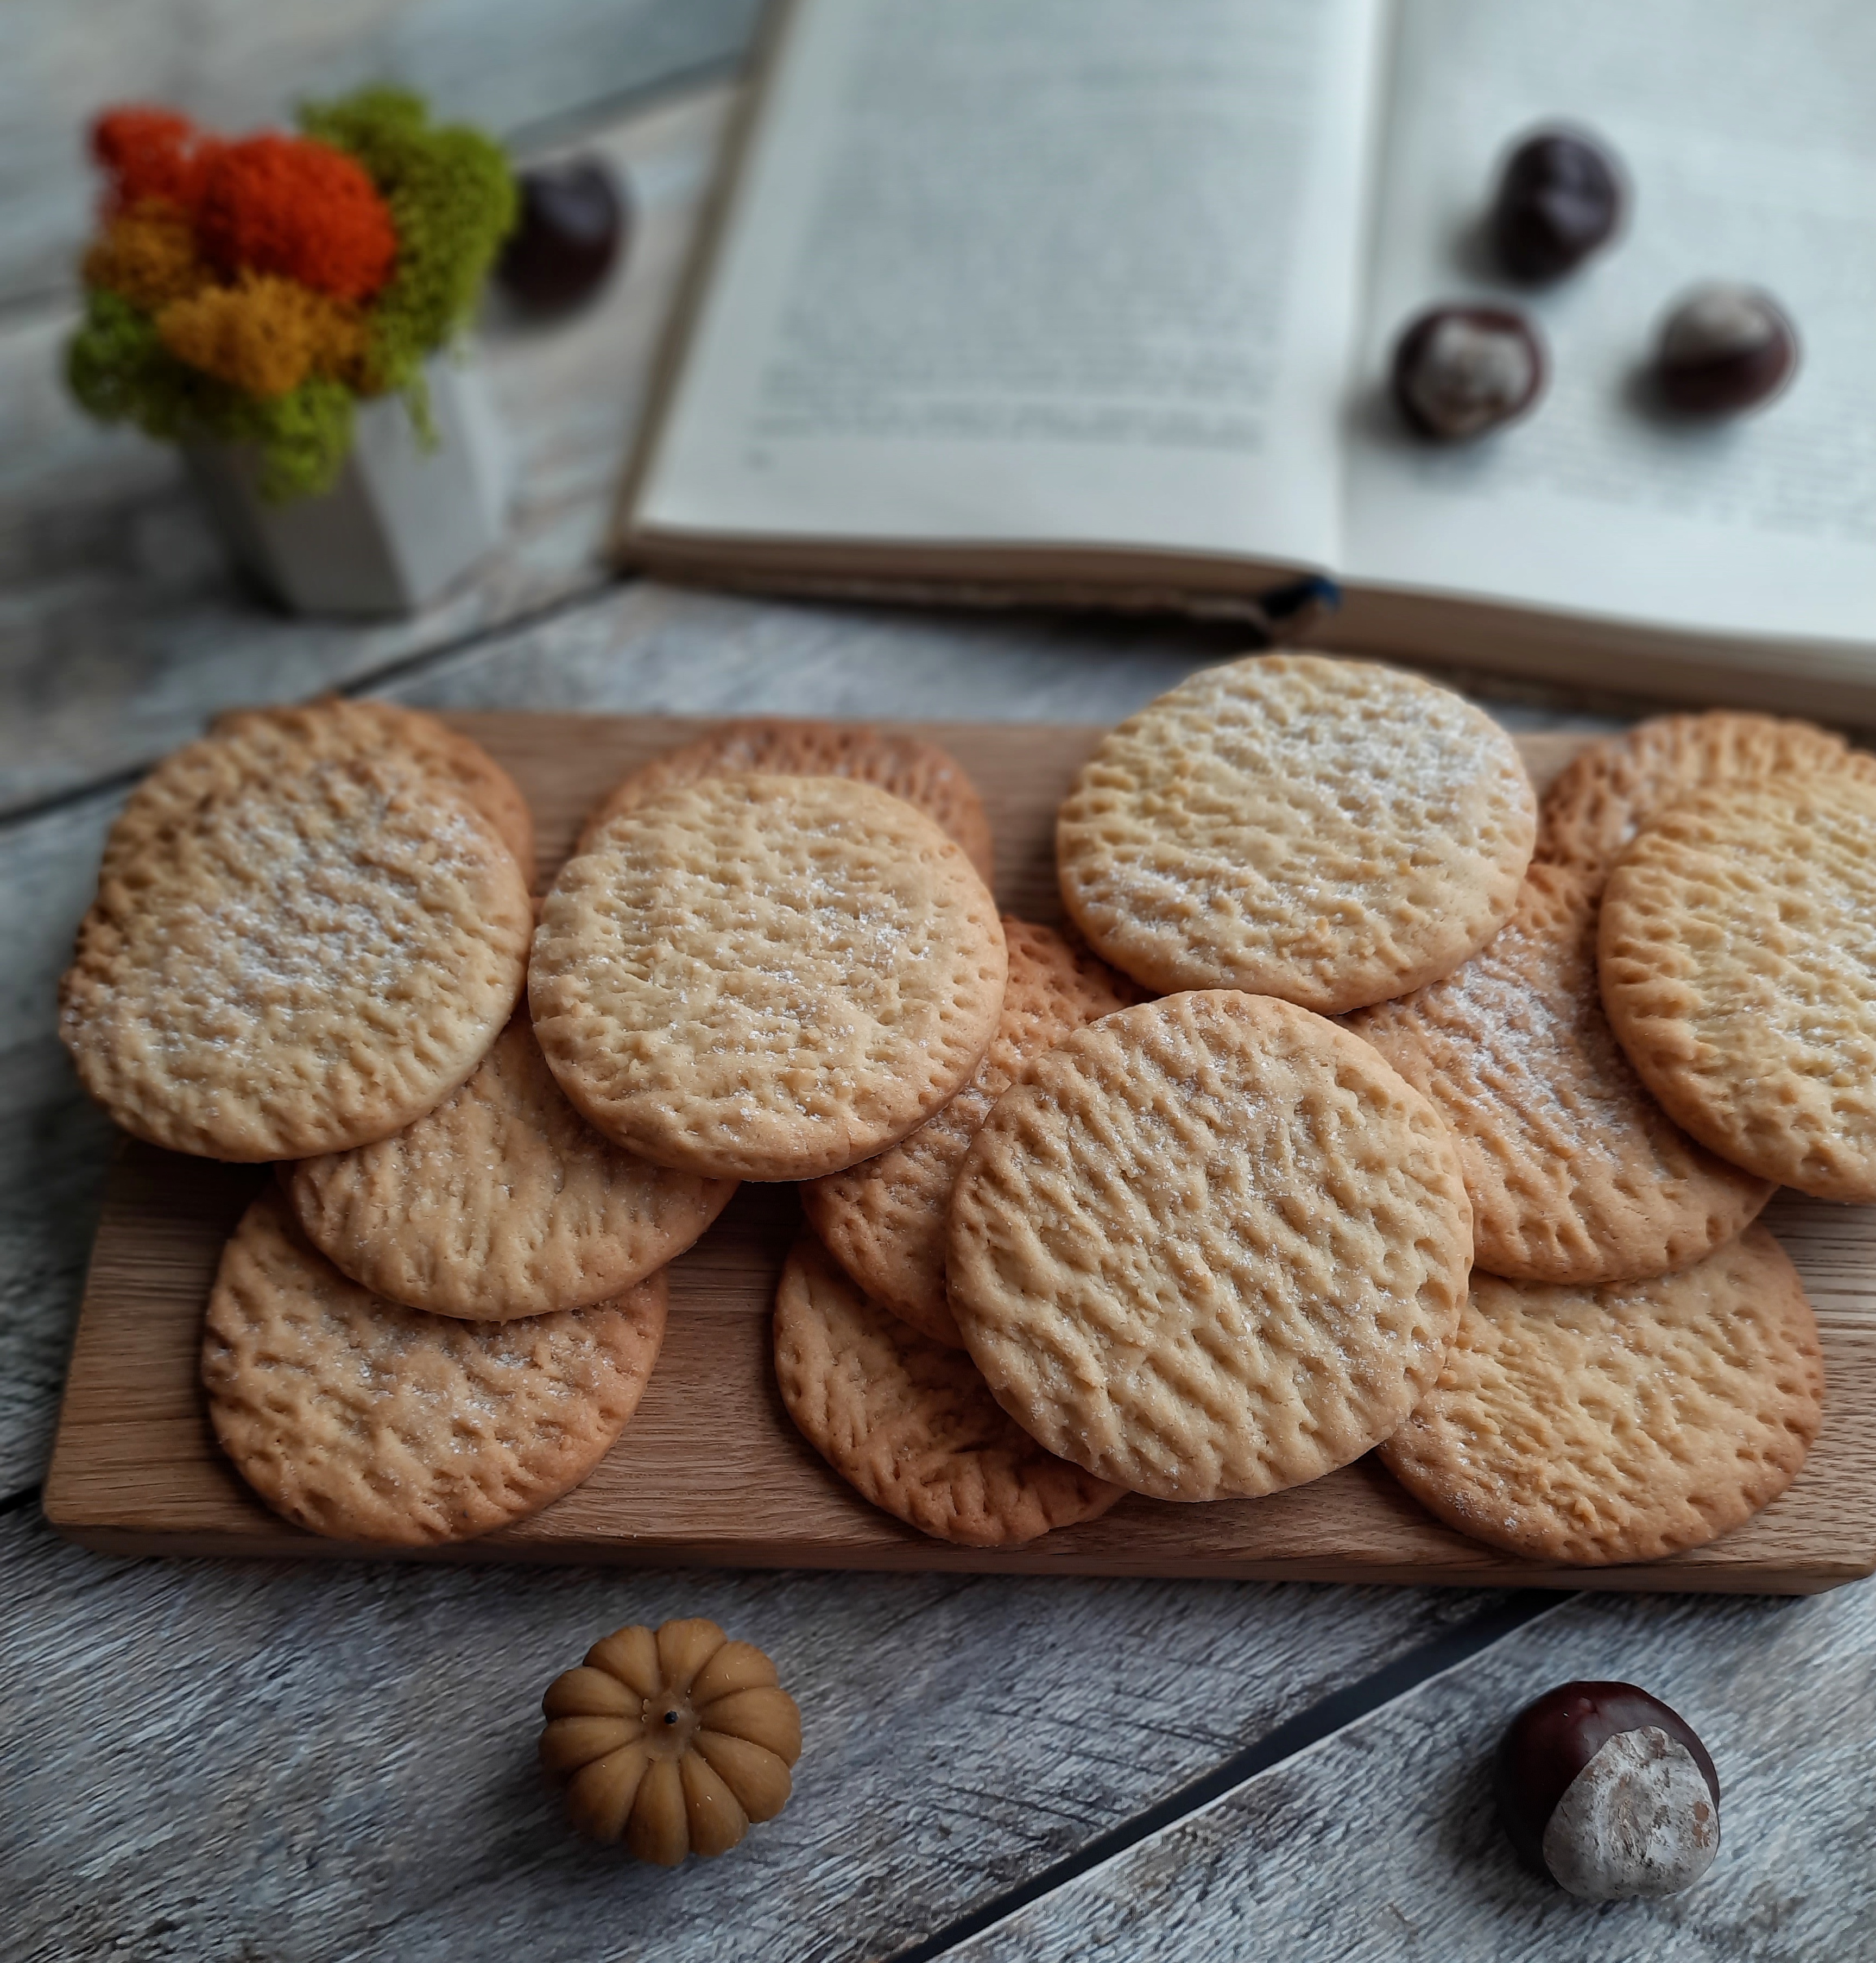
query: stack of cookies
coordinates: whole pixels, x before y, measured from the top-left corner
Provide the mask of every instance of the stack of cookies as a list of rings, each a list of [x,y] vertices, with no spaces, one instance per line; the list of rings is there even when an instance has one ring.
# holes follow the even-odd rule
[[[216,1433],[239,1471],[271,1507],[312,1530],[352,1539],[419,1543],[483,1532],[540,1507],[585,1477],[632,1417],[657,1356],[665,1320],[665,1266],[701,1236],[743,1178],[800,1178],[839,1170],[894,1144],[949,1102],[977,1069],[1002,1011],[1008,956],[983,874],[990,841],[980,801],[952,761],[928,745],[805,725],[742,725],[662,760],[612,793],[538,911],[528,895],[532,821],[516,786],[485,752],[427,716],[380,703],[334,701],[231,717],[151,773],[114,828],[62,1000],[62,1030],[85,1085],[133,1135],[178,1151],[277,1167],[226,1248],[208,1308],[201,1368]]]
[[[775,1311],[775,1357],[783,1399],[803,1433],[867,1497],[932,1533],[985,1545],[1025,1539],[1111,1507],[1120,1489],[1047,1452],[1000,1409],[962,1347],[947,1309],[943,1223],[956,1169],[979,1126],[1028,1061],[1071,1029],[1133,998],[1118,978],[1046,930],[999,917],[986,882],[991,840],[980,802],[955,763],[928,745],[808,725],[742,726],[651,765],[602,802],[544,904],[529,983],[535,1036],[566,1094],[595,1127],[650,1162],[709,1177],[799,1183],[808,1213],[840,1260],[805,1237],[787,1260]]]
[[[801,1428],[861,1492],[932,1533],[978,1543],[1016,1540],[1102,1510],[1129,1491],[1182,1502],[1262,1494],[1323,1475],[1390,1436],[1435,1386],[1465,1304],[1471,1248],[1469,1204],[1454,1145],[1433,1106],[1332,1016],[1419,986],[1460,966],[1510,915],[1534,843],[1535,804],[1516,750],[1493,723],[1454,696],[1390,671],[1319,659],[1272,657],[1239,662],[1195,679],[1112,733],[1086,766],[1060,815],[1057,860],[1074,938],[1008,922],[1012,978],[999,1037],[969,1090],[894,1151],[805,1189],[805,1209],[821,1240],[792,1257],[776,1305],[776,1364],[783,1397]]]
[[[1025,943],[1082,979],[1053,1027],[1010,1016],[970,1090],[893,1151],[803,1190],[820,1244],[797,1250],[776,1307],[777,1371],[790,1411],[835,1467],[875,1502],[948,1539],[1011,1540],[1089,1513],[1117,1491],[1182,1501],[1262,1496],[1319,1476],[1372,1449],[1410,1493],[1459,1530],[1528,1558],[1586,1564],[1656,1558],[1727,1532],[1784,1490],[1817,1434],[1823,1384],[1816,1326],[1795,1270],[1756,1218],[1779,1183],[1828,1197],[1876,1199],[1876,763],[1810,725],[1730,715],[1666,719],[1587,751],[1552,790],[1542,815],[1510,739],[1461,698],[1401,673],[1318,657],[1260,657],[1195,677],[1098,745],[1060,811],[1057,856],[1066,911],[1086,948],[1008,923],[1014,1002]]]
[[[432,719],[382,704],[332,703],[233,717],[152,773],[114,828],[63,998],[64,1033],[87,1086],[130,1132],[172,1148],[281,1166],[229,1242],[210,1305],[202,1367],[217,1435],[246,1479],[289,1519],[346,1538],[422,1542],[486,1531],[584,1478],[632,1415],[659,1350],[667,1264],[703,1234],[741,1180],[797,1183],[808,1226],[784,1265],[773,1319],[776,1381],[802,1434],[867,1500],[929,1534],[972,1545],[1012,1544],[1101,1514],[1129,1493],[1183,1503],[1273,1494],[1368,1453],[1459,1530],[1530,1558],[1584,1564],[1653,1558],[1724,1533],[1784,1490],[1818,1430],[1823,1381],[1814,1323],[1793,1268],[1756,1218],[1779,1183],[1831,1198],[1876,1199],[1876,762],[1809,725],[1738,715],[1665,719],[1584,753],[1538,808],[1511,739],[1460,696],[1397,671],[1316,656],[1260,656],[1206,671],[1120,726],[1089,757],[1059,813],[1063,930],[998,914],[983,805],[957,763],[928,744],[812,724],[738,724],[640,770],[602,800],[535,913],[527,806],[493,760]]]
[[[479,1533],[543,1505],[585,1477],[631,1418],[657,1356],[666,1315],[663,1266],[701,1234],[734,1185],[650,1167],[590,1129],[560,1093],[521,1012],[532,930],[532,818],[515,785],[483,751],[429,717],[383,703],[330,702],[232,717],[159,766],[136,791],[107,840],[100,883],[62,991],[62,1031],[85,1084],[127,1130],[153,1143],[223,1160],[275,1162],[281,1175],[242,1218],[224,1253],[208,1308],[201,1366],[215,1431],[235,1465],[270,1506],[306,1528],[351,1539],[415,1543]]]

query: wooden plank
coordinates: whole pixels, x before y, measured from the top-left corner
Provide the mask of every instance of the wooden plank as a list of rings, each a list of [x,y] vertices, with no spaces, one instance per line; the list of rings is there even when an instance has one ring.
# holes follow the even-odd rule
[[[1469,1593],[1009,1577],[427,1569],[354,1564],[110,1562],[62,1543],[34,1519],[0,1519],[0,1628],[10,1686],[0,1707],[10,1817],[31,1827],[8,1837],[5,1954],[26,1963],[104,1957],[306,1963],[656,1958],[657,1963],[856,1963],[916,1940],[1172,1793],[1309,1704],[1442,1633],[1483,1605]],[[576,1840],[533,1764],[540,1691],[598,1636],[624,1622],[701,1613],[769,1651],[803,1711],[805,1748],[789,1808],[729,1856],[668,1876]]]
[[[97,185],[83,159],[83,128],[98,108],[115,101],[161,100],[220,127],[237,130],[287,121],[298,100],[388,78],[424,90],[442,116],[473,120],[508,137],[569,119],[700,68],[740,58],[760,11],[761,0],[535,0],[523,8],[496,0],[271,0],[261,8],[238,0],[11,0],[0,12],[0,126],[8,132],[0,158],[0,308],[72,287],[79,245],[90,226]]]
[[[1477,1656],[945,1952],[956,1963],[1190,1963],[1191,1958],[1291,1956],[1402,1963],[1515,1958],[1525,1963],[1646,1958],[1652,1963],[1765,1963],[1876,1956],[1876,1794],[1866,1772],[1876,1724],[1876,1586],[1865,1585],[1804,1603],[1651,1603],[1586,1597],[1553,1612]],[[1599,1907],[1576,1901],[1516,1863],[1492,1808],[1488,1767],[1502,1728],[1523,1703],[1573,1678],[1631,1680],[1656,1692],[1693,1724],[1711,1753],[1721,1780],[1721,1848],[1708,1876],[1683,1895]]]
[[[766,1317],[782,1254],[796,1226],[787,1189],[746,1189],[701,1246],[672,1267],[672,1333],[638,1418],[585,1484],[527,1522],[446,1552],[448,1558],[621,1561],[1064,1574],[1219,1574],[1278,1578],[1787,1591],[1823,1588],[1876,1569],[1876,1293],[1869,1274],[1876,1212],[1785,1202],[1771,1217],[1815,1292],[1833,1386],[1824,1432],[1802,1476],[1774,1507],[1723,1541],[1660,1563],[1597,1571],[1544,1568],[1509,1559],[1437,1525],[1368,1461],[1267,1500],[1181,1509],[1133,1497],[1110,1515],[1019,1550],[962,1549],[932,1542],[867,1507],[823,1467],[788,1424],[771,1385]],[[46,1498],[47,1516],[71,1536],[108,1551],[335,1555],[361,1552],[284,1526],[249,1496],[213,1449],[194,1375],[199,1315],[227,1229],[253,1188],[255,1174],[138,1148],[121,1160],[107,1199]],[[951,748],[980,785],[997,834],[997,888],[1004,905],[1034,918],[1060,917],[1053,863],[1053,815],[1069,779],[1101,732],[1097,728],[907,724]],[[544,880],[565,853],[584,809],[624,770],[705,725],[685,719],[577,718],[485,713],[452,718],[507,763],[535,802]],[[1524,738],[1536,775],[1547,778],[1579,738]]]
[[[0,1499],[36,1483],[43,1475],[66,1366],[74,1307],[79,1299],[101,1208],[114,1132],[107,1119],[75,1090],[67,1058],[56,1039],[47,1036],[0,1056]]]

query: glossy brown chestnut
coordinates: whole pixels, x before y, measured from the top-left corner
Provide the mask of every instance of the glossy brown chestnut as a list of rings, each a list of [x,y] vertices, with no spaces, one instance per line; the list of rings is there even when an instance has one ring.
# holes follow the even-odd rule
[[[1692,1728],[1670,1708],[1637,1686],[1620,1683],[1577,1681],[1557,1686],[1520,1712],[1503,1734],[1494,1766],[1495,1793],[1502,1820],[1522,1860],[1579,1898],[1601,1901],[1679,1893],[1698,1880],[1714,1859],[1720,1843],[1720,1784],[1711,1758]]]
[[[590,156],[518,173],[519,215],[496,267],[496,278],[515,300],[531,309],[544,312],[570,307],[586,297],[603,281],[617,257],[629,219],[626,201],[611,171],[603,161]]]
[[[1769,295],[1751,287],[1715,282],[1695,289],[1679,299],[1663,322],[1657,352],[1656,376],[1663,397],[1670,406],[1684,413],[1704,415],[1733,415],[1768,402],[1788,383],[1798,363],[1796,331],[1786,313]]]
[[[1512,150],[1503,166],[1490,223],[1493,245],[1500,264],[1515,279],[1534,283],[1551,281],[1573,270],[1615,236],[1621,221],[1625,200],[1623,175],[1609,152],[1585,133],[1553,130],[1531,134]]]
[[[1544,387],[1547,366],[1542,345],[1530,323],[1514,310],[1488,306],[1445,306],[1429,309],[1409,324],[1397,344],[1392,371],[1393,395],[1403,416],[1419,434],[1445,443],[1469,440],[1512,421],[1531,408]]]

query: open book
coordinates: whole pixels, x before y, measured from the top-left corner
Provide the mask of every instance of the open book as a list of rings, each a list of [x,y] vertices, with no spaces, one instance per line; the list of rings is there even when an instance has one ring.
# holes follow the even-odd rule
[[[623,498],[615,543],[622,562],[671,575],[782,588],[1230,610],[1300,573],[1336,578],[1347,597],[1322,636],[1334,644],[1607,686],[1876,719],[1876,8],[1821,0],[794,0],[777,18]],[[1550,346],[1551,387],[1525,421],[1467,447],[1431,446],[1405,431],[1384,388],[1393,339],[1423,305],[1470,296],[1524,307]],[[1535,125],[1589,126],[1623,159],[1634,194],[1623,236],[1569,280],[1532,291],[1501,280],[1480,247],[1480,226],[1504,151]],[[1654,413],[1639,382],[1664,309],[1691,283],[1712,277],[1765,287],[1795,319],[1804,352],[1796,382],[1767,409],[1714,426]]]

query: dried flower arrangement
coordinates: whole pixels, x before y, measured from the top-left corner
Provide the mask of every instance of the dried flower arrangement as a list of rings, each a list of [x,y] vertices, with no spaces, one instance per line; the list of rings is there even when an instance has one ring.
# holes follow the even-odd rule
[[[380,86],[300,110],[300,135],[268,132],[229,140],[198,130],[181,114],[138,105],[108,110],[93,126],[91,152],[107,181],[100,231],[82,261],[87,313],[67,349],[67,379],[80,405],[101,421],[129,420],[161,440],[210,438],[258,448],[264,495],[280,501],[329,488],[349,451],[356,402],[401,390],[421,433],[428,427],[422,364],[464,326],[517,208],[514,181],[500,146],[472,128],[432,125],[420,97]]]

